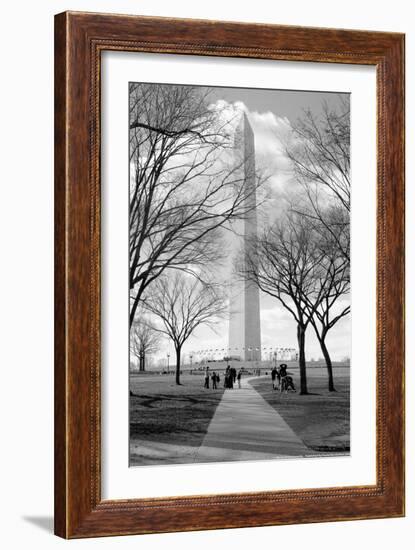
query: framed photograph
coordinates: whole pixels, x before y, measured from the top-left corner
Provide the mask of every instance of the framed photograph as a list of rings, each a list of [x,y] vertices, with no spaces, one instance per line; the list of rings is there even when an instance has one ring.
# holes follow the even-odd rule
[[[404,34],[67,12],[55,17],[55,533],[63,538],[72,538],[404,516]]]

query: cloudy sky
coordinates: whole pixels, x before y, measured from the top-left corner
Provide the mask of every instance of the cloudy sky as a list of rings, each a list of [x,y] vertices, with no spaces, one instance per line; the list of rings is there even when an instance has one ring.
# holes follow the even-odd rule
[[[257,167],[265,169],[269,176],[270,195],[266,207],[276,214],[280,205],[280,197],[294,185],[288,159],[284,152],[284,143],[290,134],[290,127],[303,113],[304,109],[310,109],[318,119],[325,101],[329,107],[334,107],[341,101],[338,94],[322,92],[287,91],[232,88],[213,88],[211,96],[213,108],[220,109],[224,116],[229,116],[229,120],[238,119],[237,114],[244,111],[247,115],[255,136],[255,151]],[[296,337],[296,324],[290,313],[275,299],[261,293],[260,300],[262,346],[271,347],[297,348]],[[215,331],[207,327],[200,327],[184,346],[183,352],[187,363],[189,354],[205,349],[228,349],[228,320],[220,320],[216,326]],[[339,322],[328,334],[328,346],[334,361],[350,356],[350,315]],[[306,353],[307,359],[322,357],[319,345],[310,326],[306,338]],[[166,339],[156,359],[166,357],[168,352],[174,358],[174,349]]]

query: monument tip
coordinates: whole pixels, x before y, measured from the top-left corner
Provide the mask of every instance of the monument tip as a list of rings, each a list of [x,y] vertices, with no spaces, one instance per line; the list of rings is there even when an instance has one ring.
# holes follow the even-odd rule
[[[235,133],[235,145],[238,145],[241,141],[245,141],[248,139],[253,139],[254,136],[252,127],[250,123],[249,118],[246,112],[242,111],[239,122],[238,122]]]

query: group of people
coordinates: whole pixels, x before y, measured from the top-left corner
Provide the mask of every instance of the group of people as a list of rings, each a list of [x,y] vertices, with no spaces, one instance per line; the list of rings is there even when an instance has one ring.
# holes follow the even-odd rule
[[[236,369],[228,364],[225,371],[224,378],[224,389],[233,389],[237,381],[238,387],[241,388],[242,368],[237,373]],[[208,365],[205,370],[204,381],[204,387],[209,390],[210,380],[212,383],[212,389],[217,389],[217,385],[220,381],[220,376],[214,371],[211,373]]]
[[[214,371],[210,373],[208,365],[205,370],[204,381],[204,387],[208,389],[209,389],[209,381],[211,378],[212,384],[212,389],[217,389],[217,385],[220,381],[220,376]]]
[[[224,385],[225,389],[232,389],[234,388],[234,384],[238,383],[238,388],[241,388],[242,369],[240,369],[237,373],[236,369],[228,364],[225,371],[225,378]]]
[[[273,390],[287,391],[291,390],[295,392],[296,390],[292,376],[289,375],[286,364],[280,364],[278,369],[276,365],[272,368],[271,373],[272,386]],[[238,384],[238,388],[241,388],[242,369],[237,370],[228,364],[224,374],[224,389],[233,389],[237,382]],[[210,371],[209,366],[206,366],[204,376],[204,388],[209,389],[211,384],[211,389],[217,389],[221,377],[214,371]]]
[[[287,364],[281,364],[278,369],[276,365],[271,369],[271,377],[273,390],[279,389],[281,393],[284,389],[287,393],[289,390],[296,391],[294,384],[293,378],[287,372]]]

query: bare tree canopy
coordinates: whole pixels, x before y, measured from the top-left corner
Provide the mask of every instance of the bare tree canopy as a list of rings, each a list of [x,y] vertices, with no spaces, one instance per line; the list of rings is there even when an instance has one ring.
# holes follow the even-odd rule
[[[159,348],[161,338],[159,333],[154,328],[147,318],[141,315],[140,316],[139,320],[134,321],[130,331],[130,349],[139,362],[139,370],[144,371],[145,369],[147,356],[156,353]]]
[[[345,259],[350,262],[350,112],[349,101],[345,99],[340,99],[339,107],[330,109],[324,103],[322,115],[318,120],[310,111],[305,111],[304,116],[293,127],[292,137],[286,148],[286,152],[291,162],[295,180],[300,184],[305,195],[305,199],[299,201],[294,210],[310,218],[314,225],[314,229],[323,236],[327,236],[336,242]]]
[[[232,220],[242,218],[247,212],[248,204],[243,178],[232,156],[225,153],[232,145],[232,137],[229,131],[229,121],[222,121],[219,112],[211,107],[208,89],[199,87],[170,85],[130,84],[130,262],[130,326],[145,289],[168,269],[176,269],[197,274],[196,266],[209,265],[222,257],[221,228],[226,227]]]
[[[202,324],[213,326],[217,318],[224,314],[228,306],[223,295],[217,287],[202,282],[195,278],[178,272],[157,278],[154,283],[151,291],[144,300],[144,307],[162,322],[154,328],[168,337],[173,341],[176,353],[176,383],[180,385],[180,367],[182,346],[195,330]]]
[[[285,151],[292,163],[296,179],[306,186],[318,185],[324,189],[331,198],[339,202],[346,210],[350,212],[350,109],[348,100],[341,99],[339,109],[329,109],[328,104],[323,104],[323,112],[321,118],[317,119],[310,110],[306,110],[303,117],[293,125],[293,138]]]

